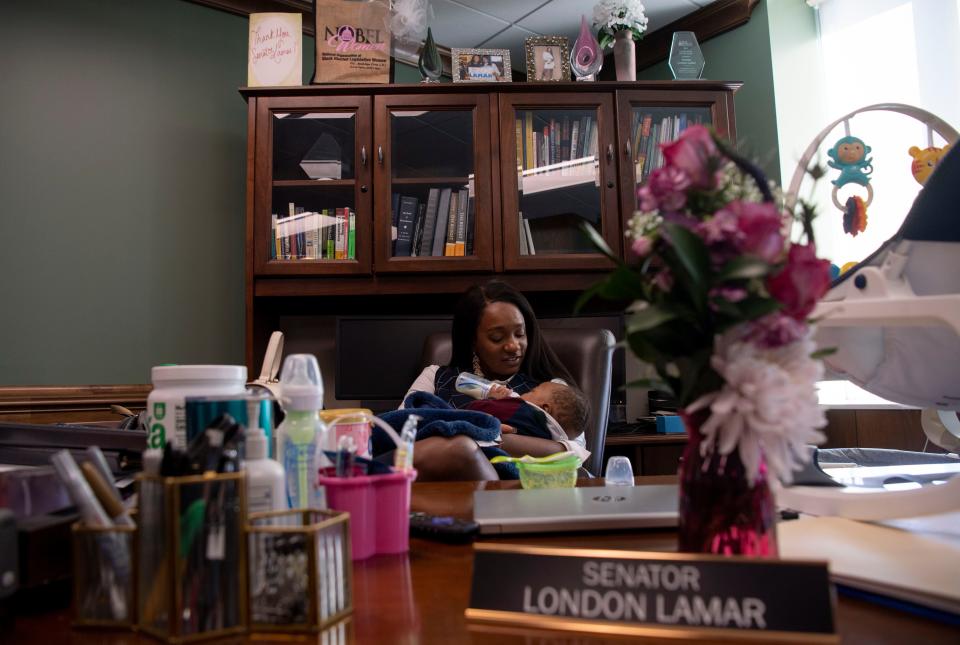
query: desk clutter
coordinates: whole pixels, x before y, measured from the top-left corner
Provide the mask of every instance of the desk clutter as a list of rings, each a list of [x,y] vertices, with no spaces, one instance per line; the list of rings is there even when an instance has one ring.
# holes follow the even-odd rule
[[[283,365],[279,401],[284,413],[283,422],[273,428],[273,398],[263,391],[234,387],[246,380],[245,368],[225,366],[163,366],[154,370],[162,386],[150,397],[148,448],[142,455],[143,472],[136,477],[136,504],[125,503],[114,482],[114,475],[100,450],[92,446],[82,458],[62,449],[50,459],[80,516],[73,528],[75,626],[130,628],[172,643],[251,632],[318,632],[352,612],[352,562],[377,554],[406,552],[409,547],[410,487],[417,474],[412,466],[418,416],[411,414],[399,434],[365,410],[322,410],[323,388],[315,356],[290,355]],[[371,424],[380,424],[396,445],[393,466],[370,459]]]

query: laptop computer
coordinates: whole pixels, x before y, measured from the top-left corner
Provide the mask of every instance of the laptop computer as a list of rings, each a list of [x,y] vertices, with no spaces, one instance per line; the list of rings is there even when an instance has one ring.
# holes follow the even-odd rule
[[[678,485],[645,485],[632,487],[614,486],[549,489],[480,491],[474,492],[474,521],[479,525],[481,534],[529,533],[538,532],[581,531],[630,528],[675,527],[678,521]]]

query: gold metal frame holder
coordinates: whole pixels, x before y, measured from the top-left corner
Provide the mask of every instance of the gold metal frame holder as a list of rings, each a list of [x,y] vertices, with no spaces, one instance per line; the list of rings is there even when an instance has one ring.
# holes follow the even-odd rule
[[[245,471],[234,473],[207,473],[200,475],[177,477],[138,476],[140,543],[138,551],[138,630],[173,644],[245,633],[247,622],[247,599],[246,594],[247,552],[244,528],[247,514]]]
[[[94,527],[76,521],[71,528],[73,567],[73,627],[122,628],[131,629],[136,625],[137,607],[136,596],[137,526]]]
[[[526,63],[525,69],[528,82],[543,82],[547,83],[567,81],[571,80],[570,55],[570,47],[568,38],[564,36],[532,36],[525,39],[524,44]],[[546,80],[536,79],[536,47],[557,47],[559,51],[555,59],[559,73],[557,78]]]
[[[251,513],[246,526],[249,561],[247,596],[249,609],[248,625],[251,632],[318,632],[351,614],[353,610],[352,593],[353,587],[349,513],[303,508],[291,510]]]

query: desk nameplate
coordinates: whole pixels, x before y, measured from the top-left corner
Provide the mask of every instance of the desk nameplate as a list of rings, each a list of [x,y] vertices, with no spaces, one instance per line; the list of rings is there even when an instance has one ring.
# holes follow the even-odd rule
[[[678,639],[714,638],[774,642],[838,643],[834,617],[835,596],[825,563],[668,553],[545,547],[480,543],[475,545],[473,582],[466,617],[474,621],[504,623],[533,628]]]

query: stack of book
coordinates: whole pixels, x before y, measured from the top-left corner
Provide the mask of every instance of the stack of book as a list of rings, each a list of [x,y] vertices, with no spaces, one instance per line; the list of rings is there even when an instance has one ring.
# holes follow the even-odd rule
[[[597,124],[594,116],[572,116],[568,114],[558,118],[545,118],[539,114],[535,118],[533,110],[519,111],[515,121],[518,165],[527,170],[587,157],[595,157],[597,153]]]
[[[283,218],[274,213],[271,217],[272,243],[270,253],[271,260],[356,260],[356,213],[348,207],[324,209],[320,211],[308,211],[290,202],[287,215]]]
[[[690,125],[701,124],[703,120],[701,114],[689,115],[685,111],[657,118],[653,113],[642,114],[634,110],[631,131],[633,135],[633,158],[635,162],[635,175],[637,184],[643,183],[653,170],[662,166],[664,162],[662,152],[659,145],[673,141]]]
[[[466,256],[473,255],[475,219],[474,200],[468,188],[430,187],[425,201],[421,197],[392,193],[392,220],[396,235],[393,248],[393,257]]]
[[[531,231],[529,220],[524,218],[521,211],[519,214],[519,225],[518,232],[520,247],[520,256],[536,255],[536,252]]]

